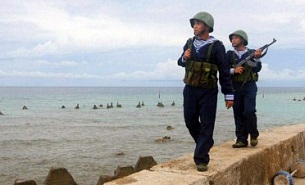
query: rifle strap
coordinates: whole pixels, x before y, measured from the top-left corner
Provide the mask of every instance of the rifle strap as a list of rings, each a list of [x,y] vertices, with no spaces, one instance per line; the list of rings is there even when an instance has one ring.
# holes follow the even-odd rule
[[[193,43],[194,39],[194,37],[192,37],[188,39],[187,42],[187,48],[191,50],[192,48]]]

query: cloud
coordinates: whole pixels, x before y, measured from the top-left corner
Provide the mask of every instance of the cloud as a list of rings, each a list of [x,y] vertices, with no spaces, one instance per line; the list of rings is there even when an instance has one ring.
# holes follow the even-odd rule
[[[12,77],[17,76],[39,78],[77,78],[98,79],[102,77],[107,80],[126,79],[135,80],[139,79],[152,80],[181,80],[184,75],[184,69],[178,66],[172,58],[179,57],[183,45],[187,39],[192,36],[192,30],[188,20],[196,13],[200,11],[209,11],[215,18],[215,31],[211,34],[223,41],[227,49],[231,48],[228,35],[238,29],[244,29],[249,35],[249,47],[256,48],[268,43],[275,37],[278,41],[271,47],[285,51],[279,55],[268,54],[269,58],[277,61],[277,57],[288,59],[292,57],[299,67],[285,65],[281,63],[280,66],[264,65],[260,76],[262,80],[273,81],[280,79],[284,81],[288,79],[295,81],[300,80],[305,80],[303,63],[301,55],[291,56],[292,51],[305,48],[305,38],[304,1],[292,0],[288,2],[283,0],[272,0],[268,1],[258,0],[254,3],[247,1],[236,2],[235,0],[222,1],[218,0],[204,2],[210,6],[193,6],[199,2],[192,0],[188,3],[182,1],[172,0],[164,1],[158,0],[145,2],[136,0],[120,1],[76,0],[72,2],[64,0],[47,0],[43,1],[33,0],[26,1],[8,0],[2,0],[0,10],[0,62],[1,68],[0,75]]]
[[[31,45],[22,45],[10,52],[10,56],[40,56],[50,54],[70,53],[79,51],[86,52],[92,52],[92,50],[106,51],[118,48],[122,48],[148,46],[179,46],[192,32],[188,20],[194,13],[190,12],[184,14],[183,3],[174,1],[165,2],[159,1],[143,4],[140,2],[132,2],[134,7],[138,7],[138,9],[132,9],[128,7],[130,3],[105,2],[89,1],[88,2],[78,1],[81,4],[70,6],[68,2],[52,1],[25,1],[17,4],[13,3],[6,3],[10,8],[1,15],[5,20],[3,23],[14,25],[14,27],[6,28],[5,35],[13,36],[13,34],[19,35],[20,42],[29,38],[33,41]],[[252,4],[247,2],[235,4],[240,11],[233,14],[229,10],[222,7],[213,11],[215,19],[215,31],[223,41],[228,42],[227,35],[240,27],[245,29],[249,34],[251,39],[256,42],[258,36],[262,41],[277,36],[277,31],[285,31],[283,27],[293,27],[298,26],[303,30],[304,24],[301,18],[305,16],[304,12],[296,8],[293,12],[288,8],[284,9],[279,6],[275,6],[282,2],[277,1],[267,2],[260,1],[265,6],[259,6],[259,2],[257,9],[253,9]],[[243,14],[241,7],[246,10],[250,8],[253,14]],[[211,8],[219,6],[219,2],[212,2]],[[285,43],[289,44],[294,40],[290,39],[285,39]],[[234,20],[240,20],[238,25],[228,23],[237,21]],[[293,4],[287,3],[287,7],[296,7]],[[290,29],[289,32],[298,32],[294,29]],[[19,31],[14,29],[15,26],[20,27]],[[264,31],[264,35],[257,33]],[[227,4],[234,3],[228,0]],[[305,4],[298,2],[299,6]],[[80,9],[79,14],[75,9]],[[239,19],[242,15],[243,19]],[[297,44],[301,45],[301,41]]]
[[[184,68],[181,67],[177,65],[177,61],[176,60],[168,59],[166,62],[162,63],[158,63],[155,68],[149,71],[137,71],[130,73],[121,72],[108,77],[110,78],[117,79],[140,80],[145,80],[149,79],[158,80],[181,80],[184,76]],[[287,68],[282,70],[276,71],[270,69],[268,64],[264,63],[261,65],[263,65],[262,69],[259,73],[261,79],[270,81],[274,80],[287,81],[296,81],[305,79],[305,68],[300,69],[296,70],[288,69]]]
[[[49,66],[58,68],[63,67],[77,67],[78,65],[78,63],[74,61],[68,61],[52,62],[44,60],[39,60],[37,61],[33,61],[32,64],[35,65],[47,66],[47,67]]]
[[[181,67],[177,65],[177,60],[168,59],[166,62],[162,63],[158,63],[155,68],[149,71],[136,71],[131,73],[121,72],[108,77],[112,79],[116,79],[141,80],[178,80],[183,78],[184,74],[184,68]]]
[[[172,45],[178,43],[179,34],[175,35],[167,34],[174,32],[175,28],[168,26],[161,22],[157,21],[153,22],[148,19],[144,21],[135,21],[109,15],[110,10],[117,8],[116,6],[108,3],[105,7],[110,6],[108,11],[104,12],[102,11],[92,15],[81,14],[81,15],[69,12],[61,3],[57,4],[50,1],[30,1],[20,3],[19,5],[13,4],[15,8],[8,10],[11,12],[2,15],[5,19],[4,23],[21,27],[17,25],[31,25],[24,29],[26,34],[19,38],[21,42],[29,37],[35,44],[27,45],[22,45],[6,54],[14,57],[19,56],[41,56],[51,54],[55,54],[75,52],[79,51],[86,52],[94,50],[110,50],[116,48],[126,48],[134,46],[160,45],[160,40],[167,39],[167,42],[161,42],[162,45]],[[12,36],[11,31],[16,32],[13,26],[5,30]],[[103,2],[101,2],[99,7],[103,7]],[[37,35],[37,38],[33,38],[33,35]],[[31,35],[29,31],[34,31]]]
[[[305,68],[298,69],[296,70],[288,69],[284,69],[276,71],[274,71],[271,69],[270,69],[268,64],[264,63],[262,65],[262,69],[259,74],[261,79],[261,80],[266,81],[300,81],[300,80],[304,81],[305,79]]]
[[[167,61],[162,63],[158,63],[154,69],[145,71],[143,70],[139,70],[131,73],[121,72],[108,76],[104,76],[103,78],[127,80],[150,80],[148,79],[157,80],[179,80],[183,78],[184,74],[184,68],[178,66],[176,60],[168,59]],[[277,71],[270,69],[268,63],[263,63],[262,69],[259,73],[262,80],[280,80],[284,81],[299,80],[305,80],[305,68],[301,68],[296,70],[286,68],[281,70],[277,70]],[[66,73],[49,73],[37,71],[32,72],[18,71],[14,71],[6,72],[0,69],[0,76],[23,77],[48,77],[79,78],[83,78],[81,77],[90,78],[102,78],[98,75],[91,75],[87,73],[80,74]],[[47,61],[40,60],[32,62],[32,65],[38,65],[56,67],[60,67],[64,66],[69,67],[74,67],[78,65],[75,61],[63,61],[58,63],[54,63]]]
[[[101,78],[100,76],[91,74],[84,73],[80,74],[68,73],[54,73],[48,72],[34,71],[30,72],[26,71],[17,71],[7,72],[0,70],[0,76],[3,77],[7,77],[20,78],[18,77],[27,78],[52,78],[73,79],[97,79]]]
[[[184,68],[178,66],[176,60],[169,59],[163,63],[158,63],[154,69],[145,71],[141,70],[129,73],[124,72],[120,72],[110,76],[109,75],[105,76],[85,73],[56,72],[26,71],[11,71],[7,72],[0,69],[0,77],[23,78],[36,78],[41,80],[42,78],[49,79],[47,78],[60,79],[62,80],[67,79],[78,79],[95,80],[102,79],[108,81],[112,80],[116,81],[120,80],[124,81],[151,81],[155,80],[164,81],[182,81],[184,74]],[[275,71],[269,68],[269,64],[263,63],[263,67],[259,74],[260,76],[259,82],[265,83],[272,84],[272,82],[279,84],[279,82],[284,83],[288,86],[295,84],[301,84],[295,82],[303,82],[305,79],[305,68],[297,69],[299,70],[286,69]],[[37,61],[43,65],[55,65],[48,62],[42,61]],[[64,62],[57,65],[70,65],[70,62]],[[71,61],[72,66],[75,64]]]

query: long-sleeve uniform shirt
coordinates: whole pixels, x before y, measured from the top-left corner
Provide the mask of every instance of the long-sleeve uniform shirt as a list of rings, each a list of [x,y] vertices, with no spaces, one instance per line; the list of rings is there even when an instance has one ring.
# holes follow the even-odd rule
[[[252,63],[252,67],[248,66],[247,63],[242,65],[244,68],[244,72],[241,74],[235,74],[234,71],[235,66],[244,59],[249,56],[250,53],[255,52],[255,50],[246,48],[246,49],[242,51],[232,50],[228,51],[226,55],[227,55],[227,60],[229,63],[231,67],[230,72],[232,76],[232,82],[234,87],[235,85],[235,90],[237,90],[236,87],[239,86],[239,88],[243,88],[242,87],[245,83],[252,82],[256,82],[258,79],[258,72],[260,72],[262,65],[260,59],[256,59],[254,58],[248,61]]]
[[[215,124],[217,103],[218,86],[217,83],[217,71],[219,71],[219,80],[222,93],[225,94],[225,100],[234,100],[233,90],[231,82],[230,67],[226,60],[225,49],[222,43],[211,36],[210,39],[206,40],[191,39],[184,45],[183,50],[186,51],[190,46],[191,50],[191,57],[188,61],[183,59],[184,52],[178,60],[178,65],[186,68],[184,81],[186,84],[183,91],[184,103],[183,101],[184,109],[184,117],[186,126],[189,130],[190,133],[196,144],[194,155],[194,162],[197,164],[208,164],[210,159],[209,156],[209,152],[214,143],[213,134]],[[211,58],[208,61],[207,58]],[[209,48],[211,48],[209,53]]]
[[[234,97],[235,99],[233,108],[235,125],[236,125],[235,133],[238,141],[248,144],[248,136],[250,133],[251,137],[257,138],[259,136],[259,132],[257,128],[256,103],[256,99],[257,89],[256,81],[258,80],[258,73],[261,69],[262,65],[259,59],[251,59],[250,64],[244,64],[241,66],[245,69],[242,74],[237,74],[233,72],[237,64],[247,57],[256,50],[246,48],[244,51],[231,50],[227,52],[227,59],[231,65],[231,70],[233,86],[235,90]]]
[[[211,42],[215,42],[212,49],[210,56],[210,62],[216,64],[219,72],[219,82],[221,86],[221,91],[225,96],[225,100],[232,100],[234,99],[231,78],[230,70],[230,66],[226,59],[225,47],[222,43],[213,37],[211,36],[208,40],[204,41],[205,40],[199,40],[195,38],[191,47],[191,57],[189,60],[201,62],[205,62],[207,57],[207,53],[208,47],[213,43]],[[189,48],[188,43],[186,43],[183,48],[183,52],[181,56],[178,60],[178,65],[183,66],[181,67],[186,67],[186,65],[187,61],[183,59],[184,52]]]

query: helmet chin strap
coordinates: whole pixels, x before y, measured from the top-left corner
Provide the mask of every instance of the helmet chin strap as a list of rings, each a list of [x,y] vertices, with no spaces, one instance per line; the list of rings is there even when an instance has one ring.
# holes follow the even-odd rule
[[[197,36],[199,37],[203,35],[207,32],[207,28],[203,29],[203,30],[199,32]]]
[[[203,31],[199,32],[199,36],[203,35],[206,31],[207,30],[201,30]]]

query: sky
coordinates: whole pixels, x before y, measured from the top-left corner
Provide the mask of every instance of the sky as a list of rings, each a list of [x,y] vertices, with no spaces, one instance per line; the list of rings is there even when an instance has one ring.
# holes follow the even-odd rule
[[[177,65],[177,60],[182,53],[182,49],[188,38],[193,37],[193,31],[188,20],[201,11],[209,12],[214,18],[214,31],[210,34],[224,43],[226,50],[233,49],[227,36],[232,32],[241,29],[247,32],[249,39],[248,47],[255,49],[271,42],[274,37],[278,41],[270,47],[266,56],[261,59],[263,66],[257,86],[284,87],[288,86],[305,87],[305,23],[305,14],[303,10],[305,6],[305,0],[258,0],[254,1],[220,0],[149,0],[23,0],[0,0],[0,86],[178,86],[183,86],[184,68]]]

